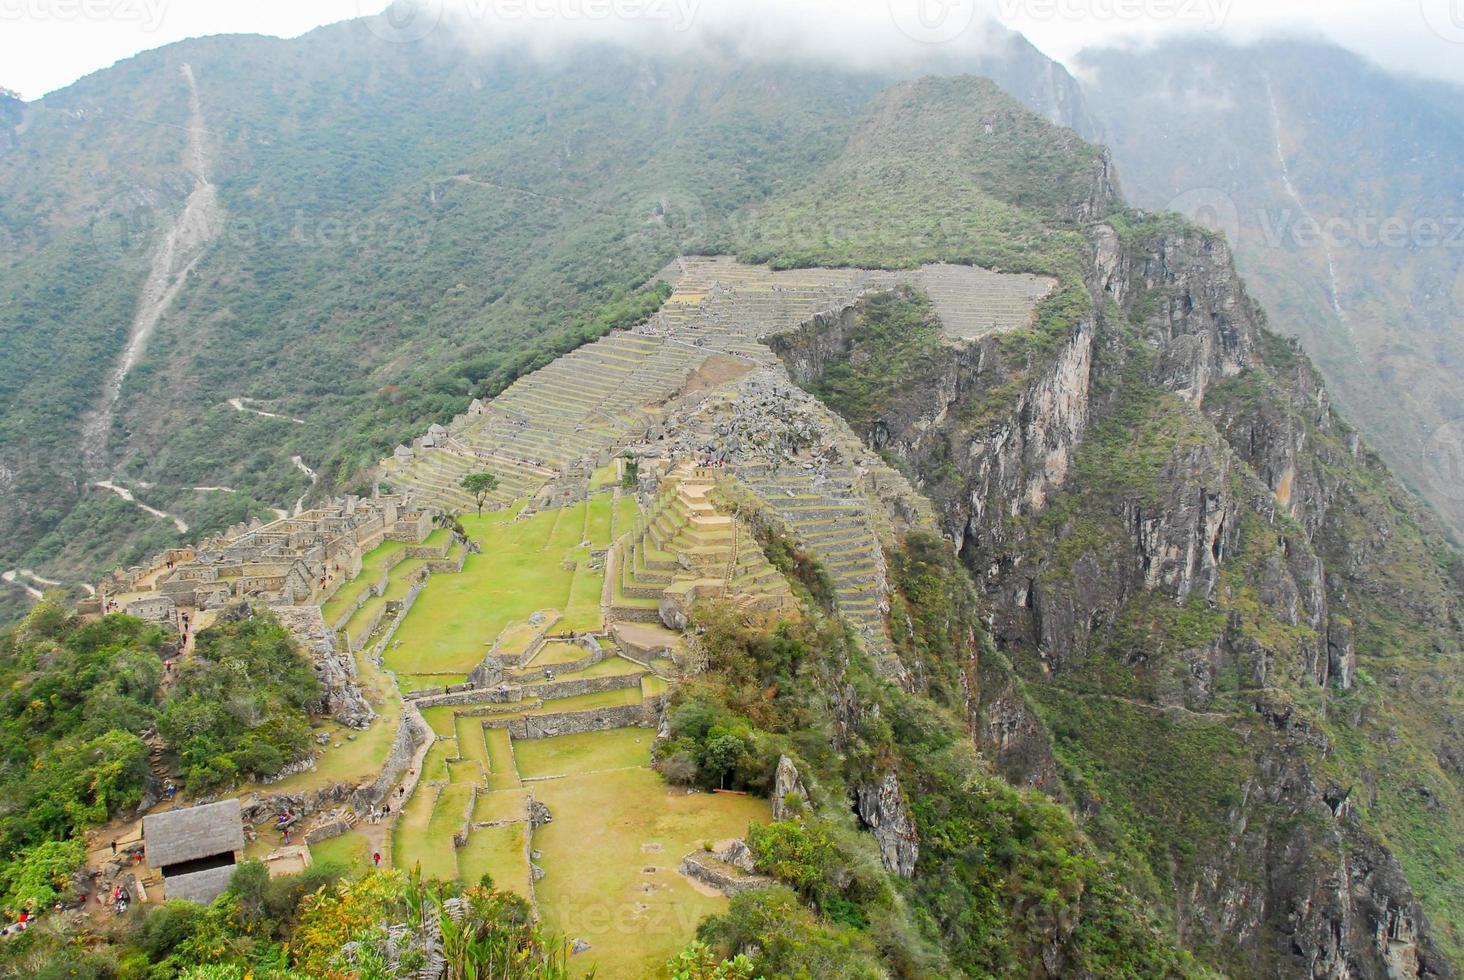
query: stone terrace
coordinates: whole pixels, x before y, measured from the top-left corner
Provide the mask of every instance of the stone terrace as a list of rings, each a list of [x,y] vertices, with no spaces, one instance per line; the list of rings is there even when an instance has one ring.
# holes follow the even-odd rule
[[[720,257],[682,257],[660,273],[675,288],[659,312],[632,332],[614,332],[517,381],[489,404],[477,402],[448,427],[436,426],[382,464],[389,480],[444,508],[464,510],[475,506],[458,484],[465,472],[489,469],[502,483],[489,506],[503,506],[515,498],[542,496],[627,449],[643,457],[662,457],[664,470],[687,461],[720,463],[765,505],[796,543],[818,557],[833,578],[840,612],[854,623],[874,656],[898,674],[884,620],[888,612],[883,552],[913,523],[933,529],[928,506],[902,478],[865,449],[842,421],[795,387],[763,338],[791,330],[821,314],[839,313],[871,293],[910,283],[927,290],[948,334],[957,342],[1030,324],[1036,303],[1053,288],[1051,279],[1003,274],[966,266],[933,265],[911,270],[815,269],[776,271]],[[652,600],[635,597],[633,577],[650,572],[633,544],[616,600],[646,606]],[[642,501],[655,499],[656,484],[643,486]],[[792,410],[793,424],[778,415]]]

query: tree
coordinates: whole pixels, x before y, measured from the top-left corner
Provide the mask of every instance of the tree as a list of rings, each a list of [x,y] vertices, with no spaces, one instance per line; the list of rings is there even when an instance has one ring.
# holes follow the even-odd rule
[[[475,498],[480,516],[487,497],[499,487],[499,480],[493,473],[485,471],[465,474],[461,480],[461,486]]]

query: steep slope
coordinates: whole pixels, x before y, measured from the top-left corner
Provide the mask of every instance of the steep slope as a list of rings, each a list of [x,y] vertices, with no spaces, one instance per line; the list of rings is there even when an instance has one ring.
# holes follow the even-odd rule
[[[1082,295],[1058,315],[1049,299],[1032,328],[959,343],[942,337],[933,310],[919,293],[887,298],[822,332],[809,331],[785,348],[790,369],[930,496],[982,589],[998,648],[1011,657],[1027,695],[985,704],[975,714],[983,745],[1010,779],[1042,786],[1071,802],[1097,836],[1130,862],[1133,886],[1167,909],[1187,946],[1241,976],[1451,976],[1459,963],[1464,798],[1457,758],[1462,567],[1435,520],[1336,417],[1306,359],[1265,330],[1263,314],[1241,287],[1223,240],[1175,219],[1128,215],[1110,198],[1096,210],[1085,178],[1066,186],[1078,196],[1031,214],[1055,235],[1081,236]],[[921,118],[880,116],[858,135],[841,167],[893,174],[887,150],[921,139]],[[885,194],[917,203],[901,216],[912,227],[932,220],[914,181],[886,183]],[[962,92],[962,113],[1017,111],[995,93]],[[977,173],[984,130],[959,131],[951,148]],[[1064,217],[1111,214],[1068,233]],[[843,246],[854,253],[872,244],[856,238]]]
[[[31,104],[0,98],[0,323],[8,357],[0,367],[0,514],[11,533],[0,545],[0,568],[32,567],[57,580],[90,577],[100,563],[130,562],[176,540],[170,523],[92,483],[111,476],[140,502],[204,532],[291,506],[304,493],[334,491],[427,418],[445,421],[475,394],[493,394],[524,370],[618,317],[620,301],[676,255],[727,240],[726,217],[747,203],[796,185],[836,153],[871,98],[890,77],[803,65],[742,62],[714,48],[643,53],[587,46],[553,59],[459,45],[448,31],[403,44],[380,24],[354,20],[289,41],[252,37],[205,38],[146,53]],[[1075,81],[1015,34],[995,35],[982,64],[1048,117],[1072,123],[1087,118]],[[211,192],[218,203],[197,248],[166,250],[191,197]],[[188,144],[195,107],[208,162],[205,176]],[[111,424],[104,409],[123,360],[136,360],[122,379]],[[0,610],[21,609],[23,592],[2,588]],[[93,419],[85,453],[77,452],[84,417]],[[295,456],[321,476],[317,488],[291,460]]]
[[[1464,533],[1464,500],[1459,491],[1464,455],[1463,408],[1454,381],[1464,360],[1464,214],[1460,210],[1458,160],[1464,148],[1464,121],[1457,87],[1391,76],[1349,53],[1319,43],[1270,43],[1243,47],[1186,39],[1141,52],[1096,50],[1082,56],[1093,110],[1140,207],[1177,209],[1228,234],[1240,267],[1283,333],[1302,339],[1343,408],[1399,475],[1425,495],[1459,536]]]

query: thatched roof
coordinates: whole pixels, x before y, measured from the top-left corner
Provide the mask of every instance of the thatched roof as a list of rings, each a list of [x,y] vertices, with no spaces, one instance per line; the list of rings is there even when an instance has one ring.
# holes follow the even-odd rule
[[[145,816],[142,823],[147,862],[155,869],[243,849],[245,845],[239,802],[235,799]]]

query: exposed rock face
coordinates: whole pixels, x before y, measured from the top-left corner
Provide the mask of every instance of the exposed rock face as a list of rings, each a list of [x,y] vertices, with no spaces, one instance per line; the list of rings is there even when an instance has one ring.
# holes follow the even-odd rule
[[[811,798],[795,765],[787,756],[780,756],[775,775],[774,785],[771,796],[772,814],[774,821],[780,821],[795,818],[807,808],[811,807]]]
[[[1205,844],[1189,869],[1159,863],[1153,870],[1173,891],[1180,935],[1225,949],[1222,960],[1251,975],[1342,977],[1452,976],[1398,858],[1321,771],[1336,764],[1328,700],[1356,688],[1363,618],[1418,624],[1437,654],[1459,650],[1458,592],[1415,538],[1431,533],[1401,488],[1370,496],[1367,483],[1391,480],[1331,414],[1326,393],[1305,361],[1262,330],[1263,318],[1239,283],[1222,240],[1171,224],[1138,235],[1101,224],[1093,229],[1087,282],[1095,309],[1043,358],[1016,357],[993,337],[955,347],[935,377],[904,378],[863,438],[908,463],[984,590],[992,635],[1047,703],[1105,697],[1135,718],[1177,717],[1237,734],[1239,784],[1224,805],[1201,801],[1227,830]],[[1017,686],[976,665],[967,676],[973,736],[1009,780],[1046,789],[1091,815],[1108,805],[1086,785],[1063,785],[1032,706]],[[917,852],[893,776],[857,790],[859,814],[879,838],[886,866],[908,875]],[[857,315],[826,318],[780,353],[801,382],[816,381],[858,330]],[[1445,761],[1455,744],[1424,729],[1413,737]],[[1410,589],[1395,566],[1425,570],[1426,585]],[[1461,807],[1458,785],[1432,797],[1438,806]],[[1395,666],[1393,687],[1407,691],[1410,676]],[[997,390],[1013,394],[994,407],[981,396]],[[1352,706],[1353,723],[1371,710]]]
[[[341,724],[358,729],[368,728],[376,714],[358,687],[355,662],[349,652],[336,650],[332,633],[325,625],[320,606],[301,606],[297,607],[278,607],[274,611],[280,620],[295,636],[308,655],[323,689],[320,713],[328,714]]]
[[[879,843],[882,862],[886,869],[905,878],[913,877],[919,854],[918,834],[895,773],[890,770],[879,782],[862,786],[856,790],[857,811],[861,819]]]

